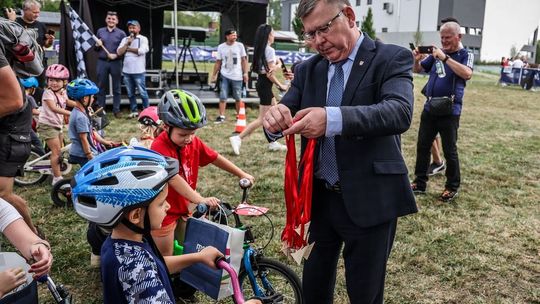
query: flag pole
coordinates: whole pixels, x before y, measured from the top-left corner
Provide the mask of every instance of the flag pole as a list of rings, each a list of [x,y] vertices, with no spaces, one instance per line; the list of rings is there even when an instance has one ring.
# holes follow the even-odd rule
[[[175,56],[175,70],[176,88],[179,88],[179,84],[178,65],[178,30],[177,21],[178,23],[177,17],[178,19],[177,10],[177,0],[174,0],[174,11],[173,9],[174,15],[173,21],[174,25],[174,36]]]

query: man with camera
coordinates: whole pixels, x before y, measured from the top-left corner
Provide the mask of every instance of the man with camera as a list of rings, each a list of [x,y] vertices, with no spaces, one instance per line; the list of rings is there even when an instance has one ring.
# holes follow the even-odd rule
[[[45,24],[37,20],[40,14],[41,4],[35,0],[26,0],[23,4],[22,15],[17,17],[17,11],[11,8],[5,8],[4,13],[7,19],[17,22],[25,28],[36,32],[36,40],[42,48],[48,48],[53,44],[55,31],[48,30]],[[38,78],[40,85],[45,87],[45,76],[43,72]],[[44,72],[47,69],[47,61],[46,57],[43,57]]]
[[[460,183],[460,172],[457,145],[459,123],[466,81],[472,77],[474,56],[461,46],[461,40],[460,25],[455,22],[446,22],[440,27],[441,49],[434,46],[416,48],[413,52],[415,57],[414,72],[426,71],[430,75],[424,91],[427,98],[421,118],[418,136],[415,173],[416,177],[411,186],[414,193],[421,194],[426,192],[428,177],[427,173],[430,163],[430,149],[435,136],[440,132],[444,155],[447,161],[445,189],[438,198],[442,201],[449,202],[457,196]]]
[[[129,20],[127,24],[128,26],[129,36],[123,38],[117,50],[118,55],[124,55],[124,62],[122,71],[127,92],[130,103],[130,107],[131,113],[129,118],[138,118],[137,103],[135,93],[137,87],[141,97],[143,110],[149,106],[149,99],[145,84],[146,58],[146,54],[149,50],[148,38],[140,34],[140,23],[136,20]]]

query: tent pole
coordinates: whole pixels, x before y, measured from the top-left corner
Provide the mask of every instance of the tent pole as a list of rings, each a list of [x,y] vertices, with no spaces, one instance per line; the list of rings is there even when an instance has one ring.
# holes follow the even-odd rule
[[[177,21],[178,23],[177,16],[178,18],[177,11],[177,0],[174,0],[174,11],[173,9],[174,15],[173,21],[174,27],[174,36],[175,56],[175,72],[176,88],[179,88],[179,84],[178,65],[178,30]]]

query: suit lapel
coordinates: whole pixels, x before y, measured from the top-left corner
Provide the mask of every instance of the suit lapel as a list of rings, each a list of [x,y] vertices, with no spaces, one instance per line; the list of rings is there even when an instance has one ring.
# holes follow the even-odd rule
[[[350,105],[356,89],[362,80],[364,76],[372,61],[372,59],[375,55],[374,51],[376,47],[374,41],[364,34],[365,35],[364,39],[361,44],[357,53],[347,82],[342,101],[341,105],[346,106]]]

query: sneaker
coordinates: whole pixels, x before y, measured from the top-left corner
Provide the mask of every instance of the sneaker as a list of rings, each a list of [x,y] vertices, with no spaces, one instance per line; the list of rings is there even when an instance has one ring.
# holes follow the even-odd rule
[[[456,190],[445,189],[441,194],[439,197],[439,200],[443,202],[449,202],[455,199],[458,195],[458,191]]]
[[[137,118],[139,114],[137,113],[139,112],[132,112],[131,114],[130,112],[129,118]]]
[[[271,151],[287,151],[287,147],[284,145],[276,141],[275,141],[268,144],[268,149]]]
[[[99,268],[100,266],[100,255],[96,255],[92,253],[91,252],[90,265],[93,267]]]
[[[53,186],[58,182],[62,180],[63,178],[62,176],[56,177],[53,176],[52,180],[52,184]]]
[[[425,188],[421,188],[417,185],[419,184],[413,182],[412,184],[411,182],[411,190],[412,190],[414,194],[426,194],[426,190]]]
[[[113,114],[115,118],[117,118],[118,119],[122,117],[121,113],[119,112],[117,112]]]
[[[433,163],[430,164],[428,171],[428,176],[432,176],[441,173],[445,170],[446,166],[444,160],[439,164],[433,162]]]
[[[225,116],[223,115],[221,115],[217,117],[214,123],[216,124],[220,124],[224,122],[225,120]]]
[[[240,155],[240,149],[242,141],[240,137],[241,136],[231,136],[229,138],[232,148],[234,154],[236,155]]]

